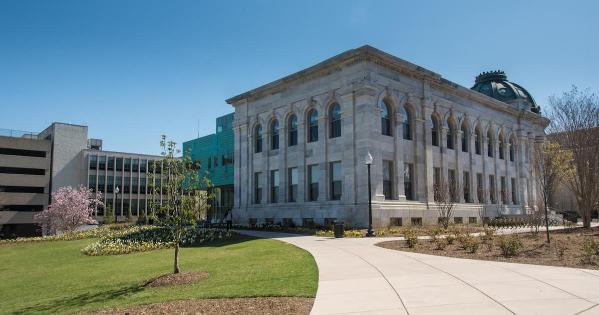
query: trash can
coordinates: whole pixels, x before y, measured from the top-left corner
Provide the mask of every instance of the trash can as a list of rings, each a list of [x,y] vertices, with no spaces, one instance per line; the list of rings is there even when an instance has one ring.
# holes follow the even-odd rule
[[[342,238],[344,234],[344,226],[343,222],[335,222],[334,225],[334,237],[337,238]]]

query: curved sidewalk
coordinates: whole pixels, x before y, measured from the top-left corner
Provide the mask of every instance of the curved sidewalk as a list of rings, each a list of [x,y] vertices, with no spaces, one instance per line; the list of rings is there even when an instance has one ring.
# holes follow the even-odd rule
[[[251,231],[238,231],[244,234],[266,238],[272,238],[293,244],[310,252],[314,257],[319,269],[319,287],[311,314],[532,314],[599,314],[599,271],[556,267],[482,261],[435,256],[391,250],[373,246],[378,242],[395,238],[351,238],[337,239],[279,233]]]

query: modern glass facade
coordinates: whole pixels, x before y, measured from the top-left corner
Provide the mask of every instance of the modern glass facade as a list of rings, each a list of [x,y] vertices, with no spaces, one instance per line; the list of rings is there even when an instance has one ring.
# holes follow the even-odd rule
[[[216,118],[216,132],[212,134],[192,140],[183,143],[183,151],[185,155],[189,155],[192,160],[200,162],[201,167],[199,176],[203,176],[207,172],[208,176],[213,184],[216,202],[211,212],[207,214],[209,220],[215,222],[222,220],[225,213],[233,207],[234,157],[234,138],[233,125],[234,113]]]

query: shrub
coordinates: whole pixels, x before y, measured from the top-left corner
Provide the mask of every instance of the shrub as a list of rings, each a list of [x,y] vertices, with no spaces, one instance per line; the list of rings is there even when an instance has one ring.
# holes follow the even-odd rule
[[[447,247],[448,243],[447,239],[443,238],[438,238],[433,242],[435,242],[437,251],[438,250],[443,250]]]
[[[563,260],[564,255],[567,248],[567,244],[565,241],[561,240],[557,240],[554,242],[557,253],[560,260]],[[569,237],[568,238],[569,240]]]
[[[499,236],[499,245],[502,255],[507,258],[517,256],[523,246],[522,242],[517,234],[514,234],[510,236]]]
[[[435,242],[442,231],[441,229],[437,227],[433,227],[426,230],[426,234],[430,237],[430,241],[433,242]]]
[[[453,235],[447,235],[446,240],[449,245],[452,245],[456,239],[457,238]]]
[[[583,242],[582,247],[582,263],[585,264],[593,264],[594,262],[594,257],[599,249],[599,248],[592,238],[593,237],[586,237]]]
[[[470,253],[476,253],[478,250],[480,243],[479,239],[477,237],[469,235],[465,235],[467,236],[461,236],[460,241],[462,248]]]
[[[414,231],[410,230],[406,230],[404,234],[405,239],[407,244],[409,248],[414,248],[418,243],[418,237],[416,233]]]

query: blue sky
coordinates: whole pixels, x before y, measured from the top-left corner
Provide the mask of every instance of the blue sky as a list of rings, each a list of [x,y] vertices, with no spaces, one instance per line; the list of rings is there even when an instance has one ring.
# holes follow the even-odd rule
[[[216,117],[233,111],[225,99],[307,67],[346,50],[368,44],[441,74],[450,80],[470,88],[478,72],[497,69],[506,71],[509,79],[526,87],[541,106],[546,105],[548,96],[567,90],[573,84],[597,91],[599,86],[599,25],[597,21],[599,1],[296,1],[175,1],[127,0],[63,1],[0,0],[0,128],[39,131],[54,121],[89,125],[90,137],[103,138],[105,150],[158,153],[159,134],[167,134],[180,143],[214,131]]]

